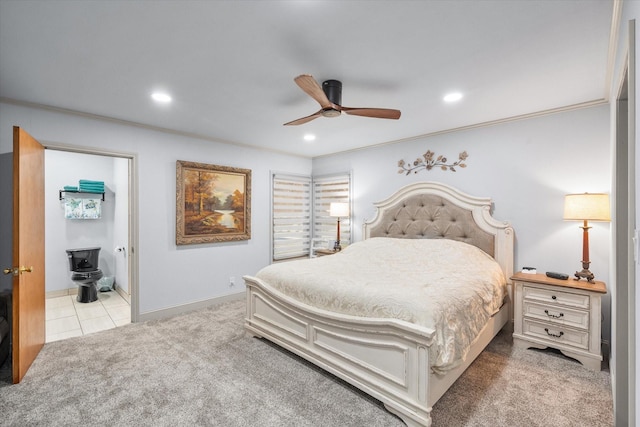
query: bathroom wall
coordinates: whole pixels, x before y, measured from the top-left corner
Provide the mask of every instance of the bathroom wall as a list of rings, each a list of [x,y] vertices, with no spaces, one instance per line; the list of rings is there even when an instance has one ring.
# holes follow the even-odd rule
[[[114,250],[113,276],[115,277],[116,286],[122,290],[125,295],[130,293],[128,264],[129,250],[129,160],[121,158],[112,158],[113,162],[113,176],[112,178],[114,194],[114,213],[113,236],[113,246],[109,248]],[[115,253],[115,247],[121,248],[121,251]]]
[[[66,250],[76,248],[101,247],[99,266],[105,276],[115,276],[117,270],[124,267],[117,265],[114,249],[116,245],[115,224],[127,223],[127,186],[122,190],[118,187],[127,182],[127,160],[108,157],[47,149],[45,155],[45,280],[47,292],[59,291],[77,287],[70,279]],[[77,186],[80,179],[104,181],[106,189],[105,200],[102,204],[102,217],[98,219],[65,219],[65,200],[59,200],[59,191],[66,185]],[[124,177],[116,177],[116,164],[124,162],[124,166]],[[69,193],[66,198],[98,198],[100,195],[80,195]],[[125,276],[119,281],[124,287],[129,287]],[[124,204],[124,213],[119,206],[120,202]],[[123,240],[122,244],[126,245],[128,240]],[[119,217],[125,216],[116,220],[116,212]],[[119,173],[123,172],[120,166]]]

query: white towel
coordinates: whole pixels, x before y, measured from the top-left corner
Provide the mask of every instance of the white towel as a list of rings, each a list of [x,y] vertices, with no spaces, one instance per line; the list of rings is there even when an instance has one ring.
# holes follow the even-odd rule
[[[101,218],[101,199],[83,199],[82,210],[83,219],[97,219]]]
[[[65,206],[65,219],[97,219],[101,218],[101,199],[97,199],[69,198],[65,198],[64,208]]]
[[[81,219],[83,211],[82,200],[84,199],[76,198],[65,198],[65,204],[64,202],[65,212],[65,219]]]

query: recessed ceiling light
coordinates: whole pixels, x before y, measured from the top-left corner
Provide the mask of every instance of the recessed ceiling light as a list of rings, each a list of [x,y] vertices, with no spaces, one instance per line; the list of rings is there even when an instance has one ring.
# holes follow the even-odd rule
[[[303,138],[304,138],[305,141],[314,141],[316,138],[316,136],[312,134],[305,134]]]
[[[443,100],[446,102],[454,102],[459,100],[463,97],[462,93],[458,92],[452,92],[454,93],[450,93],[444,96]]]
[[[172,101],[172,98],[168,94],[159,92],[156,92],[151,95],[152,99],[156,101],[157,102],[164,103],[168,103]]]

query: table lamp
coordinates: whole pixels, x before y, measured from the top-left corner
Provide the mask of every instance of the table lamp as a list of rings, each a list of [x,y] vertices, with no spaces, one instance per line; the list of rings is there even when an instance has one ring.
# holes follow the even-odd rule
[[[588,221],[610,221],[610,210],[609,195],[602,193],[585,193],[581,194],[569,194],[565,196],[564,211],[564,220],[578,220],[583,221],[583,238],[583,248],[582,271],[575,272],[575,280],[579,280],[584,277],[588,282],[593,283],[594,275],[589,270],[590,263],[589,256],[589,243],[588,228],[589,230]]]
[[[349,216],[349,203],[330,203],[330,208],[329,213],[330,217],[337,217],[337,235],[336,240],[334,246],[334,251],[341,251],[340,240],[340,218]]]

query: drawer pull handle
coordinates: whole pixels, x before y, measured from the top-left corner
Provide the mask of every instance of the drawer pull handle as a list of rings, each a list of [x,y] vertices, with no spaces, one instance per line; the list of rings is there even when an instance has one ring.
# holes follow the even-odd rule
[[[555,300],[558,298],[554,295],[553,295],[550,297],[554,300]]]
[[[545,332],[550,336],[557,338],[559,338],[563,336],[564,334],[564,332],[560,331],[559,334],[550,333],[548,328],[544,328]]]
[[[555,318],[561,318],[565,315],[562,313],[557,314],[559,315],[550,314],[548,310],[544,310],[548,317]]]

